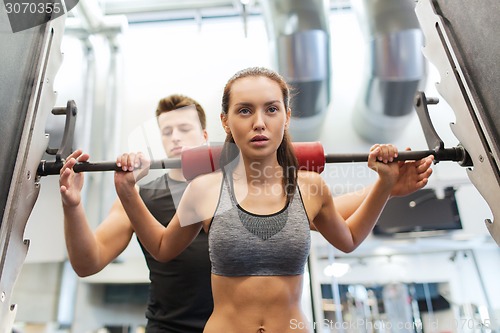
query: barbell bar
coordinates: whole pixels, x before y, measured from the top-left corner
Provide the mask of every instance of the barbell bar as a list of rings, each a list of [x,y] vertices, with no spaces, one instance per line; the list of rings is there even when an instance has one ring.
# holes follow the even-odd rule
[[[184,177],[189,181],[199,175],[212,172],[220,168],[219,161],[222,149],[222,145],[205,145],[198,147],[181,150],[181,158],[154,160],[150,161],[150,169],[182,169]],[[321,173],[324,169],[325,163],[341,163],[364,162],[368,161],[368,153],[325,154],[321,142],[294,142],[293,147],[298,160],[299,169],[307,170]],[[445,161],[453,161],[458,163],[463,166],[471,166],[470,157],[463,147],[459,146],[450,148],[438,148],[434,150],[408,151],[400,151],[395,159],[397,161],[419,160],[430,155],[434,155],[434,162]],[[119,171],[123,170],[116,166],[116,162],[80,162],[74,165],[73,170],[77,172]],[[58,175],[65,161],[53,161],[55,162],[41,161],[37,171],[38,176]]]

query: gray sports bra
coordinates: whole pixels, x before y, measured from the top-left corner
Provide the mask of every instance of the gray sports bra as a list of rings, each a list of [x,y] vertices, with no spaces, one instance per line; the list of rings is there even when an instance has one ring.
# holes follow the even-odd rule
[[[310,249],[310,230],[308,220],[299,190],[287,206],[277,213],[266,215],[257,215],[245,210],[237,204],[234,194],[228,183],[227,178],[223,177],[219,202],[209,230],[209,253],[212,266],[211,270],[213,274],[225,276],[276,276],[299,275],[303,274],[305,265]]]

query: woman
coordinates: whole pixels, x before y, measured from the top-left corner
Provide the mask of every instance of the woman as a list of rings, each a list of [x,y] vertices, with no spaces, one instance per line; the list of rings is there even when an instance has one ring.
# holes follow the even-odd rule
[[[221,120],[227,136],[221,160],[222,170],[196,178],[188,186],[181,200],[176,214],[166,229],[148,213],[134,187],[136,179],[147,173],[146,161],[141,154],[124,154],[117,159],[117,164],[128,172],[115,172],[115,183],[118,194],[139,238],[153,256],[162,261],[169,261],[186,248],[203,227],[209,231],[209,248],[212,265],[212,286],[214,310],[205,328],[206,333],[289,332],[310,332],[312,327],[302,312],[300,299],[302,291],[304,269],[310,246],[310,228],[317,230],[334,246],[345,252],[353,251],[369,234],[398,180],[399,166],[393,161],[398,151],[393,145],[374,145],[369,152],[368,166],[377,172],[379,177],[355,212],[346,221],[338,212],[329,189],[318,173],[297,170],[297,163],[287,131],[290,120],[289,90],[283,78],[273,71],[263,68],[249,68],[235,74],[227,83],[223,93]],[[420,187],[426,184],[429,173],[418,181]]]

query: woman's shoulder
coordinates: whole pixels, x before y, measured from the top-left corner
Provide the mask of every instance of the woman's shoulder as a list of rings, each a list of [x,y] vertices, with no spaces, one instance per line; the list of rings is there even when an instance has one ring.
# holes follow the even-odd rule
[[[211,190],[215,188],[215,189],[219,190],[222,180],[222,173],[221,170],[209,173],[198,176],[189,182],[188,186],[191,191],[195,191],[195,193],[198,193]]]
[[[298,173],[298,185],[303,197],[312,198],[318,197],[323,197],[323,193],[324,194],[328,193],[327,187],[325,181],[319,173],[310,171],[306,171],[300,170]]]
[[[299,170],[298,173],[298,178],[299,186],[302,184],[319,184],[323,183],[323,179],[319,173],[311,171],[303,170]]]
[[[182,197],[180,207],[183,209],[178,209],[180,219],[182,219],[181,224],[187,225],[201,221],[206,222],[210,221],[216,208],[219,198],[222,178],[222,174],[219,170],[205,175],[201,175],[190,181]]]

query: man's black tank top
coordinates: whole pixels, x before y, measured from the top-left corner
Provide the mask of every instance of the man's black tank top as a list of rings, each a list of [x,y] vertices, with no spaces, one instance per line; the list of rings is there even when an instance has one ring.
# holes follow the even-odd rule
[[[153,258],[139,241],[150,271],[150,284],[149,297],[146,314],[148,321],[146,333],[201,333],[213,309],[213,303],[211,291],[211,268],[208,249],[208,235],[202,230],[192,244],[177,257],[169,262],[165,263],[160,263]],[[187,183],[173,180],[164,175],[140,187],[140,195],[153,216],[161,223],[166,226],[174,215],[176,210],[173,198],[177,198],[177,202],[184,192]]]

